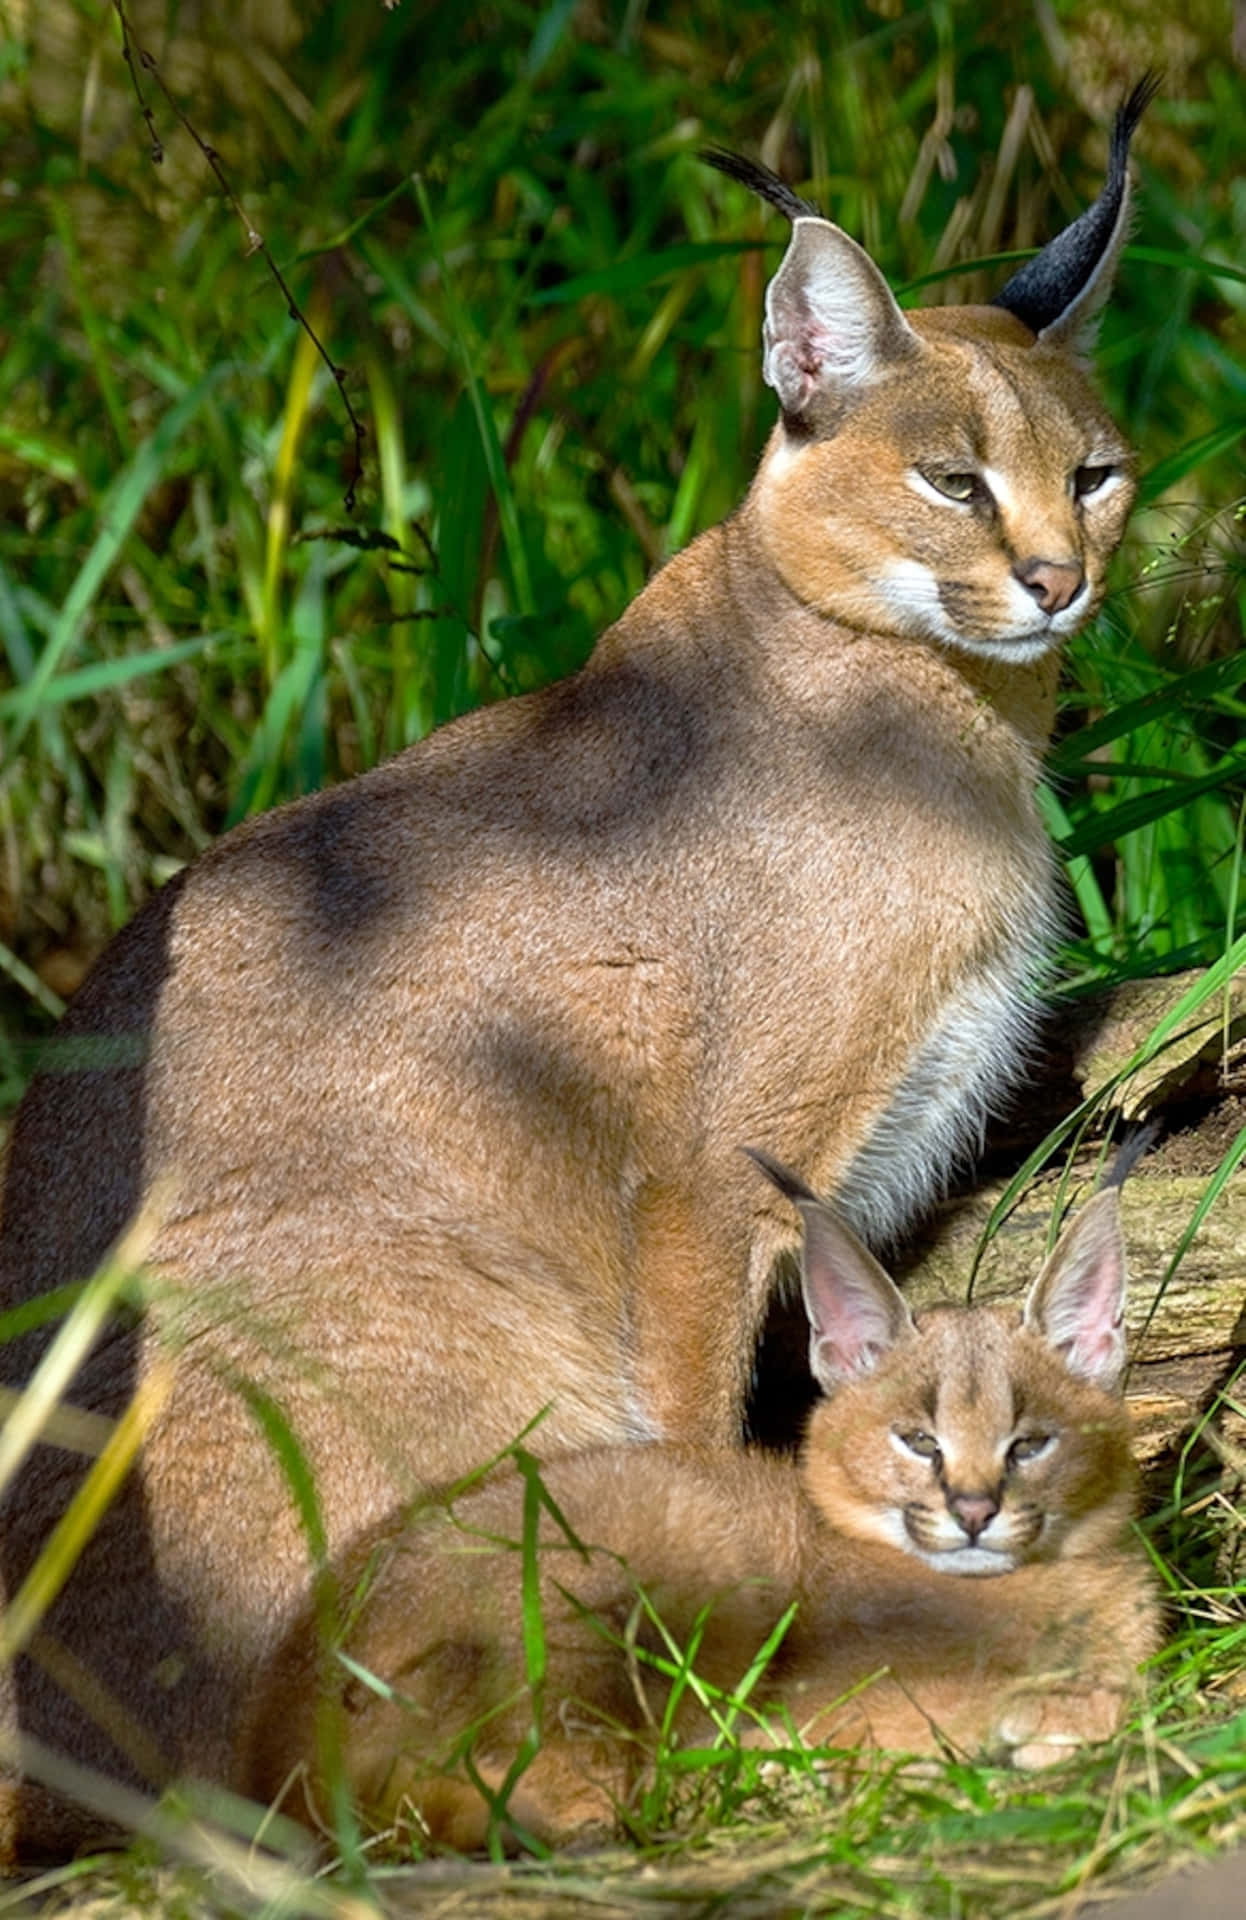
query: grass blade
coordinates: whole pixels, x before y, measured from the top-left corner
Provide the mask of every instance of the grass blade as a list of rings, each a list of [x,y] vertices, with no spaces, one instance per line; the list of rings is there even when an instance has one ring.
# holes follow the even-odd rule
[[[61,663],[75,648],[95,598],[118,556],[148,495],[164,473],[176,443],[230,369],[224,365],[210,370],[181,401],[172,407],[111,488],[99,510],[99,531],[56,618],[55,626],[34,670],[15,698],[8,751],[15,754]]]
[[[156,1238],[167,1202],[167,1189],[155,1190],[133,1224],[128,1228],[103,1266],[80,1290],[60,1330],[44,1354],[16,1406],[11,1410],[0,1433],[0,1495],[7,1489],[40,1436],[51,1413],[65,1393],[122,1292],[140,1268]]]

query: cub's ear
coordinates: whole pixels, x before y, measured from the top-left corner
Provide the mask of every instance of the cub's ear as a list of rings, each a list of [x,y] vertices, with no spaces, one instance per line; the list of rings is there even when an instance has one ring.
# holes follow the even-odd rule
[[[1116,114],[1111,140],[1107,180],[1095,203],[1012,277],[993,301],[1017,317],[1042,340],[1066,346],[1083,355],[1093,348],[1100,311],[1109,296],[1117,263],[1128,233],[1130,192],[1128,156],[1131,139],[1141,116],[1159,88],[1159,76],[1148,72],[1133,89]]]
[[[1125,1360],[1123,1313],[1126,1284],[1126,1260],[1119,1220],[1117,1189],[1105,1188],[1083,1208],[1064,1231],[1025,1301],[1024,1323],[1040,1334],[1059,1354],[1071,1372],[1111,1391],[1119,1387]]]
[[[803,1221],[802,1290],[810,1327],[810,1366],[816,1380],[827,1394],[851,1379],[869,1373],[888,1349],[915,1331],[911,1313],[893,1281],[848,1227],[786,1167],[758,1149],[743,1149],[797,1208]]]
[[[763,376],[776,392],[785,414],[800,416],[820,392],[849,398],[887,369],[921,351],[919,343],[877,267],[859,245],[828,220],[803,216],[796,218],[787,254],[766,293]]]

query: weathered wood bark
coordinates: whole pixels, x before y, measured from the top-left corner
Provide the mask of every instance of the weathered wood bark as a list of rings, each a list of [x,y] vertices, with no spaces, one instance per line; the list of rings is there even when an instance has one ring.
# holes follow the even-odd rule
[[[1109,1087],[1089,1138],[1068,1167],[1064,1160],[1031,1184],[982,1252],[974,1284],[975,1299],[1020,1298],[1043,1262],[1056,1206],[1085,1199],[1101,1176],[1107,1127],[1151,1116],[1160,1123],[1160,1139],[1125,1183],[1120,1204],[1132,1278],[1128,1319],[1132,1359],[1128,1395],[1137,1420],[1139,1455],[1151,1459],[1189,1434],[1246,1358],[1246,1170],[1231,1174],[1174,1270],[1173,1259],[1212,1178],[1246,1127],[1246,979],[1238,977],[1228,998],[1200,1011],[1156,1061],[1113,1088],[1111,1084],[1164,1013],[1178,1002],[1194,975],[1123,987],[1070,1028],[1055,1076],[1062,1082],[1059,1096],[1038,1082],[1033,1107],[1041,1129],[1057,1111]],[[927,1233],[907,1251],[902,1270],[906,1293],[917,1304],[962,1296],[988,1221],[1010,1182],[1005,1173],[946,1205]],[[1246,1385],[1221,1402],[1217,1430],[1233,1451],[1246,1442]],[[1014,1142],[1010,1157],[1015,1167],[1033,1141]]]

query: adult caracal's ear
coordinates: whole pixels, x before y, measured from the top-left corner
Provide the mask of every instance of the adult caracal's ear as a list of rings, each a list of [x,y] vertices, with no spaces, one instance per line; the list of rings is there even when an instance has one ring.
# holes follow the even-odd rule
[[[819,1200],[794,1173],[765,1152],[749,1147],[743,1150],[800,1211],[804,1230],[802,1253],[802,1289],[810,1326],[810,1366],[816,1380],[827,1394],[850,1379],[871,1372],[884,1352],[915,1330],[911,1313],[891,1278],[828,1204]]]
[[[846,398],[890,366],[919,352],[920,346],[881,273],[859,245],[763,166],[718,148],[703,151],[702,158],[778,207],[793,223],[792,238],[782,264],[766,291],[763,374],[778,396],[785,415],[800,416],[819,392]]]
[[[1108,173],[1103,189],[1092,205],[1011,278],[992,303],[1007,309],[1041,339],[1085,354],[1093,346],[1100,311],[1109,296],[1117,262],[1128,233],[1130,189],[1128,158],[1131,139],[1139,120],[1161,84],[1157,75],[1146,73],[1116,113],[1111,140]]]
[[[876,266],[855,242],[766,168],[723,150],[709,149],[700,157],[771,202],[793,222],[793,240],[766,297],[764,377],[774,387],[787,414],[799,415],[819,390],[848,392],[918,349],[918,342]],[[1042,339],[1084,355],[1093,347],[1099,313],[1108,296],[1129,225],[1129,147],[1138,122],[1160,86],[1159,76],[1148,72],[1134,87],[1114,118],[1106,183],[1093,204],[1008,281],[992,303],[1005,308]]]
[[[1120,1227],[1117,1189],[1114,1185],[1099,1192],[1072,1220],[1044,1265],[1025,1303],[1024,1320],[1058,1352],[1071,1372],[1111,1391],[1119,1386],[1125,1359],[1123,1313],[1126,1284],[1126,1258]]]
[[[820,392],[847,398],[870,384],[880,373],[921,352],[920,345],[877,267],[857,243],[827,220],[802,216],[796,220],[786,256],[766,292],[763,376],[774,389],[786,414],[799,416]]]

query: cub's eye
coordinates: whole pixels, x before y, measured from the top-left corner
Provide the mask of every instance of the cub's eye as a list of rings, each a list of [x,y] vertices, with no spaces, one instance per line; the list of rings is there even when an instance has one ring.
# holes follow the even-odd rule
[[[985,490],[977,475],[969,472],[927,472],[923,476],[939,493],[957,502],[968,503],[982,498]]]
[[[934,1436],[922,1430],[898,1433],[897,1437],[906,1449],[917,1457],[930,1462],[936,1471],[942,1463],[942,1454],[938,1443]]]
[[[1008,1448],[1007,1461],[1009,1466],[1030,1462],[1039,1458],[1054,1446],[1056,1437],[1054,1434],[1034,1432],[1018,1436]]]
[[[1079,466],[1073,477],[1073,490],[1075,498],[1083,499],[1099,491],[1113,475],[1116,470],[1110,465],[1088,465]]]

